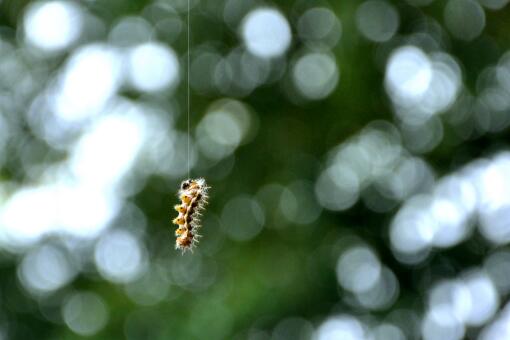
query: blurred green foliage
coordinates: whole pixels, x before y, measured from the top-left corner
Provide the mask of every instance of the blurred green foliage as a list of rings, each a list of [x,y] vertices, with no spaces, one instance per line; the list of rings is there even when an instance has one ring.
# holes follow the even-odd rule
[[[94,262],[94,241],[84,241],[82,248],[61,235],[46,235],[39,243],[64,244],[77,260],[78,274],[68,285],[43,296],[32,295],[20,282],[20,264],[29,248],[19,252],[6,248],[1,251],[0,334],[6,339],[73,339],[81,337],[68,328],[61,309],[70,293],[77,291],[94,292],[104,300],[108,313],[106,326],[89,337],[96,339],[296,339],[308,339],[326,317],[340,313],[353,314],[370,323],[385,319],[402,326],[425,313],[427,290],[441,278],[454,278],[465,269],[481,265],[493,246],[477,233],[449,249],[434,250],[419,264],[405,264],[394,257],[389,236],[390,223],[405,200],[392,202],[390,208],[383,212],[374,211],[360,200],[349,209],[334,211],[322,207],[316,196],[316,183],[335,147],[357,136],[372,121],[383,120],[399,126],[400,120],[384,85],[388,58],[398,46],[415,44],[427,50],[428,39],[440,42],[429,51],[442,50],[459,63],[463,81],[458,98],[476,94],[480,73],[497,62],[510,45],[510,9],[486,10],[483,33],[470,41],[452,38],[444,25],[444,1],[433,1],[430,5],[418,6],[402,1],[391,1],[400,18],[398,30],[392,39],[382,43],[372,42],[360,33],[356,24],[356,12],[362,1],[329,2],[277,1],[270,3],[247,1],[246,11],[263,5],[278,8],[289,21],[293,37],[291,46],[272,68],[283,75],[238,97],[220,89],[204,93],[192,88],[190,117],[192,142],[200,136],[193,134],[215,100],[232,97],[246,105],[250,119],[250,137],[230,154],[214,162],[200,153],[190,175],[205,177],[212,187],[210,205],[204,215],[203,238],[195,252],[182,255],[174,249],[172,205],[176,203],[175,193],[183,176],[154,173],[134,184],[140,190],[126,200],[145,216],[146,228],[133,226],[134,233],[140,235],[147,252],[147,262],[165,279],[142,287],[134,294],[128,294],[131,283],[112,283],[96,269]],[[79,46],[107,40],[109,30],[124,16],[145,16],[152,1],[102,0],[78,1],[78,6],[95,19],[79,41],[65,52],[47,54],[27,47],[23,35],[24,16],[32,1],[4,0],[0,2],[0,75],[9,65],[2,63],[9,47],[27,61],[26,72],[38,72],[30,63],[36,59],[45,72],[37,78],[31,98],[50,84]],[[328,96],[314,101],[297,95],[292,81],[292,69],[298,54],[311,49],[296,34],[296,24],[303,13],[311,7],[328,7],[341,21],[341,39],[330,49],[340,73],[338,84]],[[371,311],[353,303],[354,297],[339,286],[335,268],[341,252],[358,243],[369,245],[395,275],[399,285],[398,298],[389,307]],[[466,138],[459,127],[449,123],[449,112],[458,110],[454,103],[440,116],[442,135],[439,142],[429,150],[409,154],[423,158],[438,179],[477,159],[507,148],[507,130],[473,133]],[[2,181],[15,183],[17,187],[35,184],[22,168],[19,151],[27,141],[41,147],[39,165],[47,167],[67,157],[66,151],[56,150],[46,141],[35,135],[24,119],[31,103],[15,100],[30,100],[16,94],[24,90],[19,83],[1,83],[1,99],[9,95],[16,106],[16,135],[5,147],[5,162],[0,172]],[[128,87],[120,88],[118,95],[135,103],[156,103],[174,119],[176,130],[186,131],[186,59],[185,0],[160,2],[174,8],[182,26],[177,38],[169,42],[163,31],[156,31],[151,38],[176,50],[181,66],[181,80],[176,90],[147,93]],[[191,24],[192,53],[200,54],[199,48],[212,46],[222,56],[243,45],[239,30],[228,26],[224,20],[225,1],[192,1]],[[224,220],[235,221],[242,231],[244,219],[224,208],[238,195],[248,195],[262,212],[262,228],[252,236],[233,236]],[[145,305],[132,297],[161,291],[162,296]],[[419,332],[419,327],[404,331],[410,340]],[[304,224],[308,213],[318,215]],[[110,224],[121,228],[123,223],[115,220]],[[478,334],[476,329],[468,331],[467,336]],[[9,108],[2,106],[0,115]],[[299,195],[288,191],[291,186]]]

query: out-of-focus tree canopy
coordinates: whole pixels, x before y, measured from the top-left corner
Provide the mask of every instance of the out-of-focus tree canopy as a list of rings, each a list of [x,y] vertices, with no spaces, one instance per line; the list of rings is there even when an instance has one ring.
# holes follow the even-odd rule
[[[510,11],[507,0],[306,1],[212,0],[54,0],[48,1],[0,0],[0,339],[202,339],[297,340],[510,339],[510,171],[509,135],[510,111]],[[204,177],[212,187],[198,247],[184,254],[176,250],[173,220],[178,186],[188,175],[188,165],[191,177]]]

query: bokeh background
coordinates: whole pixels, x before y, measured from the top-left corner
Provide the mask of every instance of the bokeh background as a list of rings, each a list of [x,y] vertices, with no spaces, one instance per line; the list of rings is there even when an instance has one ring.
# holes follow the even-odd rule
[[[187,0],[56,0],[48,1],[0,0],[0,339],[202,339],[297,340],[510,339],[510,152],[508,128],[510,118],[510,11],[507,0],[308,1],[204,0]],[[189,161],[192,177],[205,177],[212,187],[210,204],[204,216],[201,243],[193,253],[182,254],[174,248],[173,206],[180,181],[186,178]],[[187,134],[187,80],[190,84],[190,130]],[[191,19],[191,30],[187,30],[187,14]]]

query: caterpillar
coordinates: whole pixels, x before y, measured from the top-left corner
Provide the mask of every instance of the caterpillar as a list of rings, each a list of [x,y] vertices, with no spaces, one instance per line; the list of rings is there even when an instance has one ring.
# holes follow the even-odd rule
[[[194,246],[198,243],[198,238],[202,237],[198,233],[198,229],[201,227],[200,222],[201,213],[204,209],[208,199],[208,190],[209,188],[203,178],[197,179],[188,179],[182,182],[178,193],[181,203],[174,207],[179,214],[172,222],[178,226],[175,232],[176,240],[176,249],[180,249],[184,252],[187,250],[192,250]]]

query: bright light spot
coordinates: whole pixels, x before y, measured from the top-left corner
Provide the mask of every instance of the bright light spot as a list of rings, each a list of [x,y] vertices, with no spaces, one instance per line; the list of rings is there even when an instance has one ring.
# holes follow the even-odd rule
[[[363,132],[348,141],[339,145],[333,152],[333,155],[329,162],[332,166],[344,168],[354,172],[357,175],[360,185],[365,184],[371,176],[372,170],[371,158],[373,149],[371,150],[361,143],[364,141]]]
[[[333,149],[330,153],[327,165],[320,175],[316,182],[315,190],[319,203],[324,207],[331,210],[342,210],[350,208],[358,199],[361,191],[372,184],[376,184],[377,190],[384,191],[383,196],[388,197],[392,195],[391,189],[378,184],[386,182],[385,178],[394,177],[395,167],[399,165],[403,159],[400,135],[395,126],[384,121],[373,121],[357,135]]]
[[[74,277],[76,273],[74,268],[74,264],[70,263],[68,257],[62,250],[52,245],[44,245],[34,249],[25,255],[18,270],[18,275],[21,282],[28,291],[36,295],[50,293],[62,287],[70,282]]]
[[[369,165],[370,175],[376,178],[377,177],[386,173],[388,169],[393,167],[401,157],[402,151],[399,132],[393,125],[383,121],[374,121],[365,128],[363,130],[358,141],[360,148],[369,156]]]
[[[231,50],[228,54],[223,57],[211,54],[202,60],[203,64],[202,69],[210,74],[213,85],[217,91],[230,96],[243,97],[251,93],[255,88],[269,80],[276,81],[284,72],[277,68],[271,67],[272,64],[271,59],[265,59],[253,54],[241,47],[238,47]],[[200,83],[201,87],[205,87],[208,80],[201,72],[195,79],[195,84]],[[278,63],[284,63],[283,59],[275,62]]]
[[[422,110],[431,113],[442,112],[449,108],[453,104],[462,85],[459,66],[449,55],[441,53],[436,53],[431,56],[433,63],[433,76],[429,87],[421,103],[423,107]]]
[[[338,280],[342,287],[352,292],[359,293],[364,292],[374,287],[380,279],[381,275],[381,265],[379,260],[373,252],[373,251],[366,247],[362,246],[358,246],[348,250],[342,254],[338,261],[336,271]]]
[[[455,101],[462,85],[461,70],[456,60],[446,53],[434,53],[429,57],[415,47],[403,47],[393,54],[388,63],[386,73],[386,89],[396,107],[396,114],[407,124],[423,136],[411,138],[411,144],[415,150],[428,150],[423,147],[417,147],[417,143],[428,144],[429,148],[435,146],[442,137],[441,126],[440,122],[433,124],[429,122],[432,115],[443,112],[449,109]],[[428,138],[437,141],[425,143]]]
[[[433,308],[436,306],[447,306],[454,317],[460,321],[465,322],[473,308],[475,308],[475,302],[468,288],[463,281],[459,280],[453,281],[444,281],[434,286],[430,294],[429,305]]]
[[[433,244],[436,246],[445,247],[449,247],[458,243],[463,239],[466,234],[466,227],[465,223],[467,217],[464,213],[463,209],[455,202],[437,197],[432,203],[430,207],[430,213],[437,226],[436,232],[434,235]]]
[[[72,156],[70,160],[70,167],[79,180],[87,185],[100,190],[111,190],[131,168],[146,138],[145,131],[146,126],[143,115],[130,105],[119,105],[114,112],[105,115],[98,119],[89,131],[85,133],[72,150]],[[117,112],[124,108],[125,112]]]
[[[396,200],[404,200],[414,193],[418,192],[422,186],[426,185],[433,182],[433,176],[432,171],[428,165],[421,159],[416,157],[404,157],[397,163],[395,168],[391,174],[384,175],[380,181],[376,182],[376,189],[385,197],[390,197]],[[376,207],[383,204],[375,195],[372,205]]]
[[[197,126],[196,135],[197,142],[201,150],[208,158],[218,160],[224,158],[233,153],[238,146],[243,143],[248,135],[253,123],[251,116],[246,106],[241,102],[233,100],[221,100],[211,105],[207,114]]]
[[[390,237],[393,245],[397,251],[408,253],[414,253],[423,250],[432,245],[439,247],[449,247],[457,244],[464,239],[468,232],[467,223],[468,218],[462,205],[458,202],[448,200],[438,196],[424,197],[417,196],[407,202],[401,210],[396,216],[391,226],[390,233]]]
[[[510,192],[510,180],[508,177],[508,172],[510,169],[510,155],[506,154],[494,162],[483,169],[480,176],[479,188],[480,194],[480,205],[483,210],[493,211],[510,205],[510,195],[507,194]]]
[[[238,146],[242,139],[242,128],[239,123],[229,112],[219,111],[209,113],[207,117],[204,122],[206,130],[206,132],[217,144],[234,147]],[[221,126],[221,133],[218,133]]]
[[[497,244],[503,244],[510,241],[510,199],[508,193],[510,189],[510,182],[507,175],[510,170],[510,157],[508,153],[503,153],[497,157],[494,161],[487,165],[480,168],[478,174],[475,179],[477,184],[480,197],[479,210],[480,208],[480,231],[487,239]]]
[[[399,252],[411,254],[426,250],[429,248],[436,232],[436,225],[432,217],[427,212],[425,208],[430,203],[430,198],[425,196],[417,196],[410,199],[396,215],[390,227],[390,238],[393,248]]]
[[[268,58],[277,57],[285,53],[290,45],[291,39],[291,32],[289,24],[286,18],[277,10],[269,8],[259,8],[252,11],[243,19],[241,31],[241,35],[248,50],[253,54],[262,58]]]
[[[349,315],[340,316],[328,319],[320,325],[316,332],[314,339],[319,340],[365,340],[366,338],[364,327],[357,319]]]
[[[117,198],[107,193],[95,189],[82,183],[79,184],[67,183],[53,187],[55,191],[54,199],[55,206],[53,207],[57,213],[57,219],[56,230],[60,230],[67,234],[69,234],[84,238],[93,238],[99,235],[101,231],[105,229],[113,218],[115,217],[119,208],[119,203]]]
[[[480,230],[484,237],[496,244],[505,244],[510,242],[510,206],[506,206],[495,210],[481,212]]]
[[[329,168],[322,172],[317,181],[315,187],[315,193],[320,204],[324,207],[330,210],[334,210],[338,211],[347,209],[354,205],[358,199],[360,186],[359,179],[356,173],[349,168],[341,165],[337,165]]]
[[[475,186],[469,179],[456,174],[442,178],[434,190],[437,196],[450,200],[451,202],[455,202],[456,207],[462,210],[465,215],[473,213],[475,211],[478,201],[478,197]]]
[[[56,51],[64,49],[70,46],[80,35],[83,26],[82,11],[76,2],[60,1],[50,1],[48,2],[36,2],[30,5],[25,15],[24,22],[24,29],[28,42],[39,48],[49,51]]]
[[[465,283],[471,297],[471,299],[474,303],[467,316],[466,321],[467,324],[473,326],[481,326],[494,316],[499,306],[499,297],[492,281],[485,272],[475,272],[467,275],[465,279]]]
[[[444,10],[445,25],[455,38],[467,41],[472,40],[480,35],[486,25],[485,13],[483,9],[476,0],[449,0]]]
[[[86,238],[94,237],[106,227],[117,211],[117,201],[108,195],[72,182],[64,180],[60,182],[38,187],[26,188],[19,190],[10,197],[0,211],[0,242],[3,246],[14,248],[31,246],[44,236],[53,233],[64,233]]]
[[[109,40],[116,46],[131,46],[149,41],[154,34],[152,26],[144,18],[137,16],[123,17],[119,22],[118,21],[109,33]]]
[[[179,135],[172,127],[173,112],[164,110],[152,105],[135,105],[134,112],[141,114],[133,120],[140,120],[139,125],[144,125],[144,131],[143,146],[138,152],[139,156],[133,165],[145,175],[158,174],[164,176],[173,176],[182,165],[178,163],[176,158],[180,153],[180,149],[187,149],[187,146],[181,147],[178,141]],[[193,167],[196,159],[192,140],[190,143],[190,166]]]
[[[121,61],[120,55],[116,51],[109,47],[101,45],[88,45],[77,50],[73,53],[66,65],[63,73],[59,78],[52,99],[53,109],[57,117],[66,122],[78,122],[83,119],[96,115],[101,111],[108,100],[112,97],[119,87],[122,74]]]
[[[315,43],[324,44],[331,47],[335,46],[339,41],[342,31],[341,23],[333,11],[327,8],[318,7],[307,10],[299,19],[297,25],[297,30],[300,38],[306,42],[313,45]]]
[[[492,318],[496,312],[499,305],[499,297],[493,283],[486,273],[478,270],[465,274],[460,280],[444,281],[434,287],[431,292],[429,300],[429,311],[424,321],[422,330],[425,338],[435,339],[436,334],[439,334],[442,330],[447,338],[455,339],[460,338],[459,334],[463,332],[464,326],[478,326],[482,325]]]
[[[242,48],[238,47],[233,49],[225,56],[216,60],[211,60],[212,64],[207,65],[212,75],[214,87],[222,93],[238,97],[243,97],[249,94],[258,86],[267,81],[271,74],[274,82],[277,72],[271,72],[271,63],[270,59],[264,59],[254,55]],[[199,74],[195,81],[202,83],[204,87],[204,74]],[[210,55],[208,59],[217,58]]]
[[[0,212],[0,240],[4,245],[13,247],[20,246],[28,246],[37,242],[43,234],[53,229],[55,224],[55,208],[54,203],[55,197],[52,191],[47,188],[28,187],[17,191],[4,203]]]
[[[510,171],[510,153],[504,151],[491,160],[476,162],[467,166],[458,172],[441,180],[430,195],[418,195],[408,200],[399,211],[394,218],[390,228],[390,238],[392,246],[397,253],[414,254],[428,249],[433,246],[442,247],[451,247],[462,241],[471,230],[472,222],[475,217],[479,220],[478,226],[482,235],[495,244],[505,244],[510,242],[510,200],[507,193],[510,192],[510,182],[507,175]]]
[[[481,331],[478,338],[480,340],[506,340],[510,338],[510,302],[502,310],[496,319],[490,324]]]
[[[465,333],[465,328],[461,321],[453,314],[450,307],[446,305],[433,305],[425,316],[422,322],[422,335],[424,340],[458,340],[462,339]]]
[[[113,282],[120,283],[124,283],[129,282],[139,277],[145,270],[146,265],[145,252],[139,239],[129,232],[122,230],[115,230],[103,235],[95,247],[95,262],[99,271],[104,278]]]
[[[360,5],[356,13],[356,21],[358,29],[367,39],[377,42],[384,42],[389,40],[393,37],[397,30],[399,25],[399,16],[397,10],[389,3],[385,1],[375,0],[369,0]]]
[[[482,90],[478,98],[479,102],[482,106],[490,111],[489,113],[492,117],[488,119],[489,121],[489,129],[494,132],[502,130],[508,126],[509,120],[507,115],[506,110],[510,108],[510,98],[508,97],[508,93],[505,88],[499,87],[489,87]],[[479,121],[478,124],[483,125],[487,129],[486,125]]]
[[[383,267],[381,273],[380,279],[376,281],[375,285],[373,287],[362,292],[358,292],[355,296],[356,300],[360,305],[368,310],[384,310],[389,308],[397,300],[399,293],[399,283],[394,273],[386,267]]]
[[[322,99],[330,95],[338,83],[339,73],[335,60],[330,54],[320,53],[309,53],[299,58],[293,67],[292,74],[295,85],[301,94],[305,97],[313,100]]]
[[[70,297],[64,304],[62,308],[62,315],[65,323],[75,333],[82,336],[92,336],[98,332],[107,324],[108,318],[108,311],[107,306],[101,297],[94,293],[90,292],[80,292],[72,294]]]
[[[372,332],[374,340],[403,340],[407,339],[402,330],[398,327],[392,324],[384,323],[375,328]]]
[[[405,106],[410,106],[419,102],[422,97],[426,92],[430,85],[433,75],[432,65],[430,59],[419,49],[413,46],[406,46],[400,48],[393,52],[387,65],[385,83],[388,91],[395,100]]]
[[[139,90],[148,92],[159,91],[176,85],[179,79],[179,62],[174,51],[165,45],[157,43],[150,42],[145,43],[133,48],[129,55],[128,59],[129,69],[128,69],[131,82]]]

